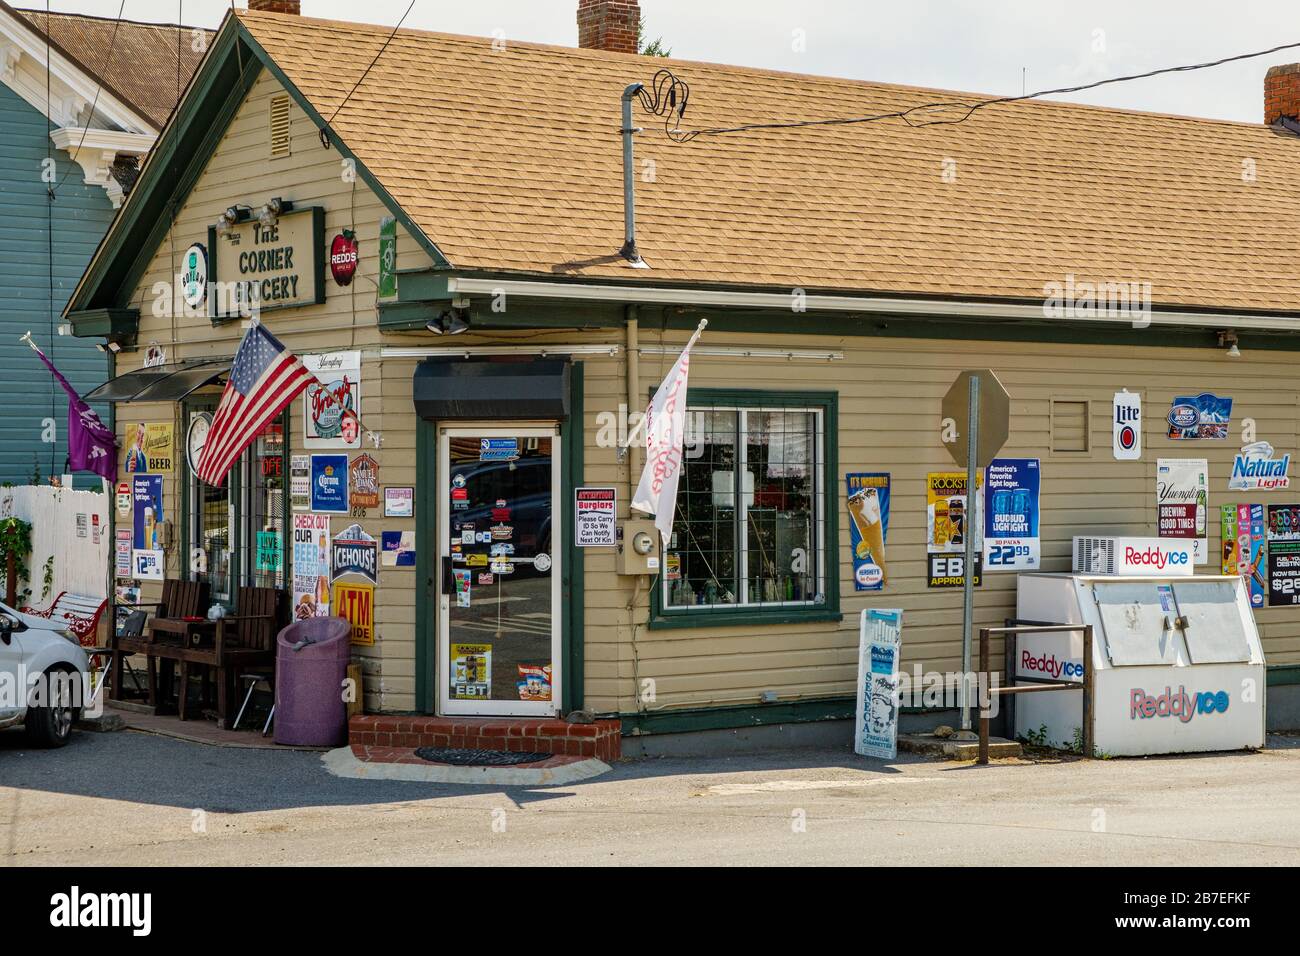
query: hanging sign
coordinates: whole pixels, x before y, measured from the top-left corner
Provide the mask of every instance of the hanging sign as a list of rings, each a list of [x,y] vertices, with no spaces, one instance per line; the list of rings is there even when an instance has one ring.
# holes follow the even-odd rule
[[[1222,570],[1223,575],[1240,575],[1245,583],[1252,607],[1264,607],[1267,589],[1265,514],[1263,505],[1235,504],[1221,506]]]
[[[982,582],[982,546],[979,538],[982,527],[981,514],[976,514],[971,521],[967,513],[967,477],[965,472],[941,472],[927,474],[927,548],[928,586],[932,588],[959,588],[964,586],[964,564],[965,534],[970,533],[977,535],[974,551],[974,586],[980,586]],[[982,497],[978,491],[973,497],[978,511]],[[982,471],[976,471],[977,486],[982,484]]]
[[[1192,396],[1174,396],[1167,419],[1169,427],[1168,438],[1172,440],[1220,440],[1227,439],[1233,402],[1231,397],[1220,397],[1207,392]]]
[[[1258,441],[1242,447],[1234,459],[1228,485],[1229,489],[1250,490],[1286,490],[1289,486],[1289,472],[1290,454],[1276,456],[1272,445],[1265,441]]]
[[[1141,409],[1141,395],[1125,391],[1114,393],[1113,410],[1113,457],[1117,460],[1140,460],[1142,452]]]
[[[579,547],[616,547],[617,491],[612,487],[580,487],[575,489],[575,544]],[[496,510],[502,513],[502,520],[508,520],[510,512],[505,507]]]
[[[316,511],[338,513],[347,513],[349,507],[348,494],[348,459],[346,453],[336,455],[311,455],[311,510]]]
[[[370,646],[375,644],[374,621],[374,586],[366,584],[339,583],[334,586],[334,609],[336,615],[348,621],[352,627],[350,641],[351,645]]]
[[[358,350],[332,353],[302,356],[303,365],[317,377],[303,392],[304,414],[304,445],[308,448],[361,448],[359,420],[361,413],[360,396],[361,354]]]
[[[886,473],[851,473],[846,476],[847,509],[849,516],[850,541],[855,589],[859,591],[878,591],[883,589],[888,576],[888,568],[885,550],[889,520],[890,498],[890,475]]]
[[[1289,606],[1300,604],[1300,504],[1270,505],[1266,509],[1267,564],[1268,606]]]
[[[986,572],[1039,570],[1040,565],[1039,501],[1040,493],[1040,464],[1038,459],[996,459],[985,469],[983,566]]]
[[[899,703],[898,675],[901,646],[901,609],[889,610],[866,609],[861,612],[854,749],[856,754],[889,760],[896,759]]]
[[[132,571],[132,531],[128,529],[117,529],[115,533],[115,563],[114,572],[116,577],[123,578],[130,578]]]
[[[210,262],[209,270],[216,289],[230,289],[229,295],[217,295],[209,305],[209,314],[217,320],[245,317],[255,308],[261,311],[323,303],[325,299],[324,266],[324,211],[322,207],[306,207],[280,213],[270,224],[254,218],[226,226],[218,236],[216,228],[209,227]]]
[[[308,511],[311,506],[311,465],[310,456],[304,455],[292,455],[290,463],[290,502],[292,511]]]
[[[136,475],[132,480],[132,495],[134,508],[133,535],[133,547],[142,550],[162,550],[163,508],[163,478],[157,475]]]
[[[395,487],[397,486],[384,487],[384,517],[413,517],[414,488],[409,486]]]
[[[208,261],[207,250],[203,244],[195,243],[188,247],[183,256],[180,276],[183,300],[186,306],[192,309],[197,308],[206,301],[208,284]]]
[[[377,294],[379,299],[390,299],[397,295],[396,267],[397,263],[397,247],[396,220],[392,217],[382,217],[379,222],[378,259],[379,276]]]
[[[325,514],[297,514],[292,515],[293,547],[292,556],[294,619],[301,620],[313,617],[330,616],[330,517]]]
[[[279,573],[282,569],[282,550],[281,543],[282,539],[280,533],[275,531],[257,531],[256,536],[256,542],[255,565],[256,571],[264,573]]]
[[[333,542],[331,563],[333,580],[349,574],[362,576],[374,584],[377,580],[377,544],[374,538],[365,532],[360,525],[354,523],[336,535]]]
[[[132,550],[132,562],[131,577],[142,580],[151,580],[160,581],[164,580],[164,552],[160,550]]]
[[[1209,561],[1207,532],[1208,512],[1208,467],[1206,459],[1161,459],[1157,459],[1156,499],[1159,537],[1189,540],[1193,546],[1194,564],[1201,564]]]
[[[390,531],[386,530],[381,532],[382,562],[385,567],[414,567],[416,555],[414,531]]]
[[[345,228],[331,240],[329,262],[333,279],[341,288],[350,285],[356,272],[359,260],[359,246],[354,231]]]
[[[364,453],[352,459],[349,472],[350,508],[373,508],[379,506],[379,462],[368,454]]]

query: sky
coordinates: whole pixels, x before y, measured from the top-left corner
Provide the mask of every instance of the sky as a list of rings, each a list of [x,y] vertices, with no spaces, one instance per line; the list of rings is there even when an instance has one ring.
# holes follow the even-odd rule
[[[903,3],[874,0],[640,0],[649,38],[662,37],[673,57],[999,95],[1081,84],[1109,77],[1198,62],[1300,42],[1300,11],[1295,0],[1236,0],[1228,4],[1206,0],[1092,0],[1086,3],[1045,0],[913,0]],[[1240,63],[1110,86],[1061,98],[1077,102],[1249,122],[1262,121],[1263,77],[1270,64],[1300,62],[1300,47]],[[576,0],[416,0],[406,26],[457,33],[561,44],[576,45]],[[126,19],[217,26],[232,0],[125,0]],[[304,15],[393,25],[410,0],[301,0]],[[122,0],[49,0],[51,10],[115,17]],[[43,0],[9,0],[16,6],[45,8]]]

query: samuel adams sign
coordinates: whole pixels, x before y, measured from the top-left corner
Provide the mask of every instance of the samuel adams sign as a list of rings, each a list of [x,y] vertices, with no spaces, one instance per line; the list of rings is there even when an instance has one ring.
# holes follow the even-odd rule
[[[266,225],[256,218],[235,224],[219,234],[215,227],[209,229],[209,277],[221,294],[209,296],[210,314],[214,322],[241,318],[240,311],[247,312],[256,304],[261,311],[323,303],[325,299],[324,212],[323,207],[309,207],[281,213],[275,222]]]

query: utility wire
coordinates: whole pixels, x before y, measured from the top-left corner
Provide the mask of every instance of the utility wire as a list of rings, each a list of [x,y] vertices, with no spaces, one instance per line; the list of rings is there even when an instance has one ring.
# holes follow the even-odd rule
[[[124,11],[125,0],[121,0],[118,13],[114,24],[106,54],[99,70],[95,93],[91,103],[77,148],[77,153],[73,153],[74,158],[84,145],[89,126],[93,119],[102,87],[102,78],[106,73],[111,63],[118,29],[121,24]],[[50,192],[57,193],[72,172],[71,165],[63,176]],[[47,18],[47,40],[49,26]]]
[[[328,128],[332,126],[335,118],[344,107],[383,54],[399,30],[415,4],[415,0],[411,0],[406,10],[366,69],[357,80],[342,101],[334,110],[331,115],[326,121],[319,134],[322,145],[327,149],[331,146]]]
[[[994,105],[1007,104],[1049,96],[1081,92],[1112,84],[1134,81],[1166,74],[1201,70],[1299,48],[1300,42],[1293,42],[1258,51],[1234,55],[1211,61],[1161,68],[1145,72],[1104,79],[1080,85],[1041,90],[1020,95],[987,99],[972,104],[953,101],[932,102],[901,110],[869,115],[826,119],[779,121],[687,130],[679,126],[689,97],[689,85],[667,69],[657,71],[650,85],[638,95],[646,112],[665,117],[665,133],[674,143],[686,143],[698,137],[753,131],[791,129],[810,127],[861,124],[898,118],[913,127],[962,123],[978,111]]]

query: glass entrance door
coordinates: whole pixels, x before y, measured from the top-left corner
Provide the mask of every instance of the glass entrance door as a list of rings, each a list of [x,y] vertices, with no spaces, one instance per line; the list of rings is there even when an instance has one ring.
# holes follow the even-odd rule
[[[560,440],[556,426],[536,427],[460,427],[440,429],[438,470],[440,493],[438,555],[440,570],[438,656],[439,713],[447,714],[548,716],[558,714],[560,699],[560,556],[563,537],[560,526]]]

